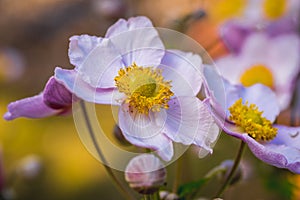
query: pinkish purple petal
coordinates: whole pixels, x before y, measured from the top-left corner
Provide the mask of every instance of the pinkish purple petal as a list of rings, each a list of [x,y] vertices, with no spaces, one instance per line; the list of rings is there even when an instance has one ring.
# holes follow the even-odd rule
[[[194,144],[212,153],[212,147],[216,141],[219,135],[219,129],[205,104],[200,101],[197,97],[178,97],[169,101],[169,108],[167,111],[167,118],[164,133],[170,138],[174,141],[180,143],[187,145]]]
[[[241,51],[242,47],[243,44],[246,39],[254,30],[254,28],[252,27],[243,25],[243,23],[235,20],[233,20],[224,24],[220,29],[220,35],[228,49],[234,53],[238,53]]]
[[[80,67],[83,63],[87,57],[90,52],[99,44],[101,43],[102,39],[102,38],[94,36],[84,35],[77,36],[76,34],[76,36],[72,36],[69,40],[70,40],[69,48],[68,52],[71,65],[72,63],[76,68],[80,68]]]
[[[299,22],[298,18],[293,16],[294,15],[288,15],[290,16],[283,17],[269,24],[266,28],[266,32],[271,36],[276,36],[284,34],[297,33],[299,26]]]
[[[164,46],[159,36],[157,30],[153,26],[150,20],[146,17],[134,17],[127,20],[121,19],[109,28],[105,37],[109,38],[115,47],[119,52],[122,56],[122,60],[125,66],[130,66],[135,62],[137,65],[146,67],[151,66],[157,66],[159,65],[164,54]]]
[[[12,120],[19,117],[36,118],[41,118],[51,116],[59,113],[62,110],[57,109],[53,109],[47,106],[44,102],[43,94],[41,92],[41,94],[31,97],[20,100],[13,102],[8,105],[8,112],[4,114],[4,119],[7,120]]]
[[[278,134],[277,134],[276,138],[268,143],[259,143],[250,137],[246,135],[242,136],[245,138],[243,140],[247,143],[250,149],[254,154],[258,158],[268,164],[281,168],[285,168],[295,173],[300,174],[300,142],[299,137],[297,137],[299,130],[300,132],[300,127],[294,128],[285,127],[281,126],[277,126],[278,130]]]
[[[44,90],[43,94],[44,96],[44,100],[45,104],[54,109],[63,109],[72,105],[73,99],[72,100],[73,96],[72,93],[68,90],[61,84],[53,77],[51,77],[47,83]],[[77,99],[74,95],[74,101],[78,100]]]
[[[69,90],[78,97],[89,102],[99,103],[102,104],[106,104],[119,105],[123,97],[124,97],[123,94],[119,93],[117,89],[115,88],[109,88],[105,89],[99,88],[94,88],[81,79],[81,77],[76,70],[65,70],[58,67],[55,70],[55,77],[58,82],[62,84]]]
[[[278,134],[274,139],[269,142],[258,142],[251,137],[245,133],[239,128],[232,124],[227,122],[223,123],[215,116],[217,122],[227,134],[228,134],[242,140],[247,144],[254,155],[259,159],[268,164],[275,166],[279,168],[285,168],[295,173],[300,174],[300,134],[299,136],[300,127],[289,127],[278,125],[273,126],[278,128]]]
[[[171,84],[172,86],[172,90],[176,96],[193,96],[197,95],[201,87],[202,83],[202,79],[201,75],[202,71],[202,60],[200,56],[189,52],[185,52],[177,50],[166,50],[165,54],[159,67],[162,69],[162,74],[166,80],[172,80]]]

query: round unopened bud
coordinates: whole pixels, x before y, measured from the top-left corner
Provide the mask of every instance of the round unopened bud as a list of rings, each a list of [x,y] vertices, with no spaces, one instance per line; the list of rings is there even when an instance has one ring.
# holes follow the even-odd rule
[[[129,184],[131,188],[142,194],[151,194],[157,191],[161,186],[165,184],[166,176],[166,170],[163,165],[159,158],[158,158],[152,154],[142,154],[138,156],[137,156],[130,160],[125,170],[125,178],[126,180]]]
[[[116,140],[122,145],[126,146],[130,146],[132,144],[128,142],[124,136],[121,130],[118,125],[115,125],[114,129],[113,130],[113,134]]]

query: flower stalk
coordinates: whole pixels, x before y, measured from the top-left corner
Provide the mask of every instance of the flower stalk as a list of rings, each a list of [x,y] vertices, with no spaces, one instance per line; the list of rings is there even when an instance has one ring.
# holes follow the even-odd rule
[[[233,165],[230,172],[226,178],[222,186],[219,190],[215,196],[216,198],[221,196],[227,187],[230,183],[232,179],[233,178],[236,171],[237,170],[242,157],[243,153],[244,150],[246,145],[245,145],[246,143],[242,141],[241,142],[241,143],[236,157]]]
[[[86,126],[90,135],[94,146],[100,159],[105,163],[107,163],[107,161],[99,145],[97,144],[94,132],[90,121],[84,101],[81,101],[79,102],[80,106],[81,110],[82,110]],[[111,178],[117,187],[126,199],[133,200],[135,199],[126,189],[123,185],[114,174],[111,168],[104,164],[103,165],[108,174]]]

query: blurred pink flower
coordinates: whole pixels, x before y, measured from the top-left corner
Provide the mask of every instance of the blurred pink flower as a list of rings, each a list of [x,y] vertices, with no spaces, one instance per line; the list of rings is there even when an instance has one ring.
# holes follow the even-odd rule
[[[299,54],[300,50],[300,38],[295,34],[285,34],[274,37],[270,37],[267,33],[251,33],[245,40],[241,47],[240,53],[236,54],[230,54],[216,60],[215,62],[217,67],[220,71],[221,75],[232,84],[242,84],[245,86],[250,86],[257,83],[263,84],[271,88],[275,92],[278,99],[281,110],[283,110],[289,106],[294,88],[294,82],[300,70],[300,58]],[[243,32],[248,33],[249,29],[245,29]]]

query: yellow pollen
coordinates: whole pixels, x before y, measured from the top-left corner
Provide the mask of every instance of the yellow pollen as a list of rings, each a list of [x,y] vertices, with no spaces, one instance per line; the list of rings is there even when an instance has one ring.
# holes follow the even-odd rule
[[[270,19],[276,19],[283,16],[285,14],[287,7],[287,0],[265,0],[263,4],[263,8],[265,16]]]
[[[241,83],[246,87],[259,83],[263,84],[271,88],[273,88],[274,84],[274,80],[272,72],[265,66],[263,65],[254,65],[245,71],[240,78]]]
[[[167,109],[169,108],[168,103],[173,93],[170,89],[171,88],[170,81],[165,81],[162,75],[162,71],[151,67],[144,67],[138,66],[134,63],[130,66],[125,68],[118,71],[118,76],[116,76],[114,80],[119,91],[123,93],[127,96],[125,101],[133,108],[137,109],[138,112],[144,114],[148,114],[149,111],[158,112],[162,108]]]
[[[230,114],[229,120],[230,120],[243,129],[244,133],[245,132],[253,138],[258,141],[265,141],[272,140],[277,134],[277,128],[272,127],[272,123],[264,117],[261,116],[263,112],[258,110],[258,107],[254,104],[250,104],[249,106],[247,101],[245,105],[242,104],[242,100],[241,98],[235,102],[229,109],[231,116]]]

